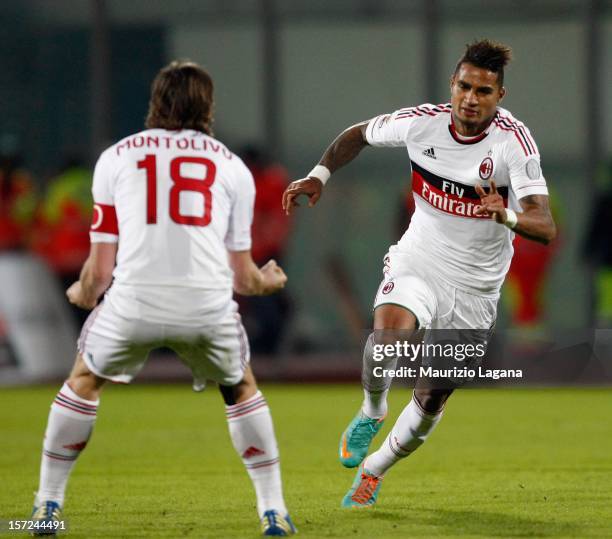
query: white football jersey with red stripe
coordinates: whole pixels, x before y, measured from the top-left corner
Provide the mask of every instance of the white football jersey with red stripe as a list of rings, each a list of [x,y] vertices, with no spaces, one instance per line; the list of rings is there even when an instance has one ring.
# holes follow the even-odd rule
[[[514,234],[511,230],[487,217],[475,215],[480,199],[473,187],[478,183],[486,187],[490,179],[494,179],[506,206],[518,212],[522,211],[518,199],[531,195],[548,195],[546,182],[542,174],[538,149],[526,126],[517,120],[505,109],[499,108],[490,126],[477,137],[463,137],[456,132],[453,125],[450,104],[434,105],[427,104],[416,107],[407,108],[373,118],[367,125],[366,138],[371,146],[407,147],[412,169],[412,189],[416,208],[408,230],[392,250],[413,253],[431,265],[432,271],[459,289],[483,295],[497,295],[509,268],[513,252],[512,241]]]
[[[252,220],[255,189],[251,173],[239,158],[216,139],[194,130],[170,131],[159,129],[149,129],[125,138],[103,152],[96,165],[93,182],[94,215],[90,236],[92,242],[119,242],[113,285],[105,297],[126,317],[181,324],[201,324],[205,318],[225,308],[231,302],[233,275],[228,262],[227,250],[242,251],[251,248],[250,228]]]

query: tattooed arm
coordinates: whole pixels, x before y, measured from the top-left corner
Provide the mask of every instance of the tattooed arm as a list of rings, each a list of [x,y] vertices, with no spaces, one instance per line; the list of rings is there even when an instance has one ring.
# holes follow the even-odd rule
[[[550,211],[549,204],[549,198],[545,195],[530,195],[520,199],[519,202],[524,212],[517,214],[518,220],[516,225],[513,230],[520,235],[532,240],[547,244],[551,242],[556,236],[556,226]]]
[[[368,121],[346,128],[331,144],[324,153],[319,163],[319,167],[326,167],[331,174],[353,160],[367,144],[365,133]],[[327,177],[322,180],[312,173],[305,178],[293,182],[288,186],[283,195],[282,204],[286,213],[290,214],[293,208],[300,205],[296,199],[299,195],[305,194],[309,199],[309,208],[315,205],[321,196],[323,184]]]
[[[526,238],[546,244],[550,243],[556,237],[556,227],[550,211],[548,197],[544,195],[528,195],[519,200],[523,211],[516,214],[516,223],[512,228],[516,233]],[[476,190],[481,198],[481,207],[476,210],[476,214],[490,215],[492,219],[501,224],[506,224],[508,217],[508,213],[504,207],[503,198],[498,194],[495,182],[491,179],[489,192],[485,192],[482,186],[477,185]]]

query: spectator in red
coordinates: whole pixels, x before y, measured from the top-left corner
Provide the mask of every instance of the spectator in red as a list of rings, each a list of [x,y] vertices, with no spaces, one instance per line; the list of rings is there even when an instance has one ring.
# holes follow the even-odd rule
[[[557,225],[557,236],[551,243],[547,245],[527,240],[517,234],[513,242],[514,254],[505,284],[505,293],[509,300],[512,322],[515,327],[539,330],[546,319],[545,305],[546,307],[545,297],[546,287],[554,260],[559,250],[562,240],[562,218],[560,214],[558,200],[552,187],[549,191],[549,199],[554,220]]]
[[[32,242],[32,250],[44,259],[51,270],[58,278],[65,289],[79,278],[80,269],[89,253],[89,228],[91,223],[93,203],[91,192],[92,172],[79,158],[68,158],[62,167],[60,173],[51,180],[46,191],[44,199],[38,210],[35,231]],[[73,309],[77,322],[83,322],[89,313],[80,309]]]
[[[22,165],[22,158],[16,154],[7,154],[0,156],[0,251],[19,250],[26,248],[29,235],[33,220],[36,203],[36,197],[34,183],[30,174]]]
[[[22,158],[11,147],[10,151],[5,148],[0,158],[0,254],[10,252],[25,250],[30,236],[36,204],[36,195],[34,183],[30,174],[22,165]],[[15,363],[15,357],[9,336],[9,331],[4,316],[0,312],[0,365]],[[13,142],[10,136],[4,135],[0,144],[4,146]]]
[[[255,179],[256,193],[252,231],[252,255],[255,262],[260,266],[270,259],[275,259],[279,265],[283,265],[291,224],[283,211],[280,202],[283,193],[289,182],[288,172],[283,166],[270,160],[261,149],[255,146],[247,146],[239,153]],[[284,288],[280,293],[268,296],[241,297],[239,301],[244,323],[251,340],[251,348],[254,354],[274,355],[277,351],[290,319],[291,304],[287,293]]]

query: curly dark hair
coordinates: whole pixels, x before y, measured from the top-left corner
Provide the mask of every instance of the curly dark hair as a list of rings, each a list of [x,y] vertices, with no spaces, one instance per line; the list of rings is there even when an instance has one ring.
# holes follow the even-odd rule
[[[171,130],[192,129],[212,135],[213,109],[213,94],[214,88],[212,79],[205,69],[193,62],[186,60],[174,61],[159,71],[152,84],[149,108],[145,123],[146,128],[160,128]]]
[[[498,78],[499,86],[503,86],[504,78],[504,67],[512,60],[512,49],[506,45],[487,39],[482,39],[466,45],[466,50],[457,63],[455,70],[456,75],[463,63],[468,63],[476,67],[486,69],[497,74]]]

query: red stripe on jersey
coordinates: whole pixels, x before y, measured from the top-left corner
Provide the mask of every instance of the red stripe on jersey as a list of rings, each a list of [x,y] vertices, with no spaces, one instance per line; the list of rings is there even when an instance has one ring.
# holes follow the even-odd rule
[[[433,107],[433,110],[437,112],[450,112],[452,108],[450,104],[440,104]]]
[[[510,121],[504,117],[498,117],[498,124],[502,124],[509,129],[515,131],[520,136],[526,147],[529,151],[533,151],[527,139],[525,131],[522,126],[516,123]]]
[[[435,116],[440,113],[450,112],[451,108],[450,104],[441,104],[433,107],[423,105],[419,106],[400,109],[397,114],[396,119],[398,119],[415,116],[421,116],[426,115]]]
[[[416,109],[416,107],[407,107],[409,108],[404,108],[399,110],[398,113],[398,115],[410,113],[414,113]]]
[[[114,206],[96,203],[95,202],[93,210],[93,218],[90,230],[94,232],[107,233],[117,235],[119,234],[116,211]]]
[[[501,123],[508,128],[518,133],[522,139],[526,148],[526,151],[532,154],[537,154],[537,148],[535,143],[529,134],[525,126],[521,123],[504,116],[498,115],[496,118],[497,122]]]
[[[529,153],[533,153],[533,150],[527,139],[527,138],[523,129],[517,126],[516,131],[518,133],[525,144]]]
[[[479,142],[489,135],[486,130],[480,134],[476,136],[468,138],[462,138],[457,134],[454,122],[451,116],[451,122],[448,127],[450,133],[453,139],[457,142],[461,144],[467,145],[474,144]]]
[[[499,122],[500,121],[494,120],[496,126],[505,131],[513,132],[520,144],[526,156],[530,155],[529,154],[520,136],[517,132],[515,128],[511,128],[505,127]]]
[[[412,176],[412,191],[436,209],[448,214],[460,217],[480,219],[490,219],[490,215],[475,215],[476,208],[480,207],[479,200],[447,193],[431,184],[420,174],[413,169]],[[507,207],[508,198],[504,198],[504,206]]]
[[[530,142],[530,144],[532,144],[534,151],[534,153],[538,153],[537,144],[536,146],[535,142],[527,130],[525,128],[525,134],[527,138]]]
[[[537,153],[535,144],[524,127],[520,127],[519,130],[523,137],[526,141],[532,153],[533,154]]]
[[[418,109],[418,110],[432,116],[433,116],[437,115],[430,109],[426,107],[422,106],[416,108]]]

